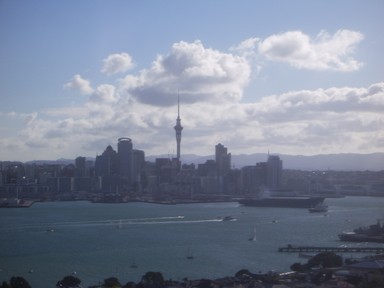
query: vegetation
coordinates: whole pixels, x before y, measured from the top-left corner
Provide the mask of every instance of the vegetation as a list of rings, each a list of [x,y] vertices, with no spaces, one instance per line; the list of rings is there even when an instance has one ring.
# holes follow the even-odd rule
[[[295,263],[290,267],[295,272],[279,274],[274,272],[263,273],[253,273],[246,269],[241,269],[232,277],[228,277],[217,279],[209,279],[189,280],[186,278],[181,281],[164,280],[162,273],[150,271],[144,274],[139,283],[129,282],[123,286],[116,277],[111,277],[104,279],[103,283],[88,287],[90,288],[166,288],[170,287],[177,288],[186,288],[190,287],[201,288],[226,287],[234,287],[239,285],[245,287],[256,287],[259,285],[264,285],[270,286],[276,284],[289,285],[286,287],[302,287],[301,284],[308,284],[308,281],[316,285],[326,285],[327,281],[333,278],[335,270],[331,268],[343,266],[342,258],[332,252],[324,252],[316,255],[310,259],[305,264]],[[371,288],[384,287],[384,269],[377,269],[369,272],[348,275],[344,281],[352,285],[357,288]],[[0,286],[0,288],[32,288],[24,277],[17,276],[10,279],[9,283],[4,281]],[[66,276],[56,284],[56,288],[80,288],[81,281],[78,277],[72,276]]]
[[[338,255],[333,252],[322,252],[309,259],[307,263],[306,264],[296,263],[292,264],[290,268],[293,271],[301,272],[310,270],[311,269],[316,267],[327,268],[340,267],[343,265],[343,261],[342,257]]]
[[[80,279],[76,277],[71,275],[72,276],[66,276],[61,280],[57,282],[56,287],[65,288],[74,288],[81,287],[80,285],[81,281]]]
[[[27,280],[22,277],[18,276],[14,277],[12,277],[9,284],[5,282],[4,281],[0,287],[1,288],[31,288],[31,287],[27,281]]]

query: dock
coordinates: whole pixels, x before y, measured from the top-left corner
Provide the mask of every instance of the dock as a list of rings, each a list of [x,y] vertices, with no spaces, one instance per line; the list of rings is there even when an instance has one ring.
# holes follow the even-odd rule
[[[327,247],[305,246],[295,246],[289,245],[285,247],[281,247],[277,250],[280,252],[296,253],[307,252],[311,253],[316,252],[320,253],[321,252],[325,252],[346,253],[372,253],[379,254],[384,253],[384,247]]]

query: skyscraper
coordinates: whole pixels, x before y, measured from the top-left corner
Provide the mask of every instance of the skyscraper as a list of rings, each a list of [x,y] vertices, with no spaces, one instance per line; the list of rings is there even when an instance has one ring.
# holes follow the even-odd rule
[[[178,99],[178,115],[176,120],[176,124],[174,127],[176,134],[177,152],[177,160],[180,161],[180,149],[181,137],[181,133],[183,129],[183,128],[181,125],[180,113],[179,96]]]
[[[275,155],[270,155],[268,156],[267,165],[267,185],[269,189],[274,190],[278,189],[281,187],[282,177],[282,161],[279,156]]]
[[[231,153],[228,153],[227,148],[223,145],[220,143],[215,146],[215,159],[217,167],[218,175],[219,176],[223,176],[227,174],[230,170],[231,166]]]
[[[117,154],[119,166],[119,173],[121,177],[125,177],[128,181],[128,183],[130,183],[132,175],[132,147],[133,149],[132,140],[129,138],[123,137],[118,139],[118,150]]]

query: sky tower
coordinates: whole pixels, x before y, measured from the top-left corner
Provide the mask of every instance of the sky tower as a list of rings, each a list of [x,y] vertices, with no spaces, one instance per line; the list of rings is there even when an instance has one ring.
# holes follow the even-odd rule
[[[181,133],[183,129],[183,128],[181,125],[180,113],[179,96],[178,97],[178,115],[176,121],[176,125],[174,126],[175,132],[176,130],[176,134],[177,152],[177,158],[180,162],[180,149],[181,137]]]

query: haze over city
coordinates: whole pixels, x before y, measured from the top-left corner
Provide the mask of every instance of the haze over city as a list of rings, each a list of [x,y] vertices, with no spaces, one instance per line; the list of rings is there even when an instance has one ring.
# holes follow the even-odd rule
[[[0,139],[0,160],[20,160],[74,158],[80,155],[91,157],[102,153],[108,144],[114,145],[119,137],[132,137],[134,147],[145,151],[146,155],[176,154],[175,132],[173,128],[177,115],[177,102],[180,97],[180,114],[183,131],[181,143],[182,153],[205,155],[213,154],[213,146],[222,142],[233,154],[274,153],[309,155],[333,153],[366,153],[383,152],[384,140],[384,103],[383,60],[384,42],[382,35],[384,2],[380,1],[255,1],[50,1],[18,2],[5,0],[0,2]]]

